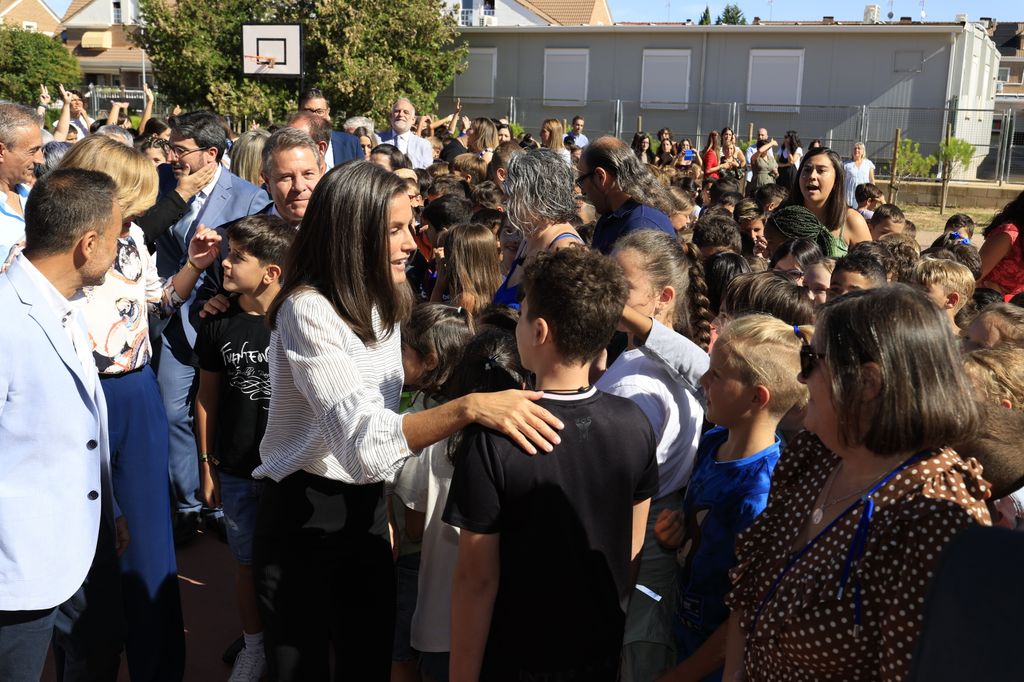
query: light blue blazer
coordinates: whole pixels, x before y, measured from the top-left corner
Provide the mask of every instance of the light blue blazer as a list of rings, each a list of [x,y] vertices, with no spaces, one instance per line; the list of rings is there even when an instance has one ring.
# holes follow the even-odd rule
[[[0,278],[0,488],[0,611],[49,609],[66,601],[83,583],[95,556],[100,522],[110,523],[117,513],[111,490],[106,405],[98,376],[88,390],[84,372],[96,372],[95,365],[83,368],[71,341],[19,256]]]

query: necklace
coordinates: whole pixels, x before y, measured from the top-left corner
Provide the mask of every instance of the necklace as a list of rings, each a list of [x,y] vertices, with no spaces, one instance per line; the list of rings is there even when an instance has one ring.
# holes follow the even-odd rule
[[[822,521],[825,510],[839,503],[861,494],[876,484],[886,474],[884,473],[867,485],[845,496],[828,501],[828,497],[831,492],[832,486],[837,475],[842,466],[842,462],[837,466],[831,473],[825,495],[822,496],[822,503],[813,510],[811,518],[813,524],[817,525]]]

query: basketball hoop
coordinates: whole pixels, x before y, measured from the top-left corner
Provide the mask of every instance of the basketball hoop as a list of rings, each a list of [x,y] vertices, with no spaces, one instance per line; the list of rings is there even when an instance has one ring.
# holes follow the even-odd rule
[[[277,56],[251,55],[245,55],[245,59],[255,62],[259,66],[265,67],[270,70],[273,69],[277,61]]]

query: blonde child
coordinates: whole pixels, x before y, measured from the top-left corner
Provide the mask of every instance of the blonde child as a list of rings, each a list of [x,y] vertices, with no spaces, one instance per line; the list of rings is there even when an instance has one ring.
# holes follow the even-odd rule
[[[725,327],[711,351],[710,367],[702,380],[706,402],[706,418],[717,426],[702,436],[681,512],[664,510],[656,521],[655,533],[662,546],[682,549],[683,569],[680,579],[675,630],[680,665],[660,679],[668,682],[719,677],[725,660],[726,624],[729,613],[724,600],[730,588],[728,572],[735,565],[735,537],[750,525],[767,503],[771,476],[780,455],[780,440],[775,431],[783,417],[791,410],[803,408],[807,401],[807,388],[798,381],[801,349],[812,339],[813,327],[790,325],[768,315],[752,314],[735,319]]]
[[[942,309],[949,321],[954,334],[959,334],[960,330],[955,320],[961,309],[972,300],[975,288],[975,278],[967,267],[951,260],[924,258],[915,264],[910,276],[909,284],[918,286]]]
[[[968,351],[980,348],[1009,347],[1020,349],[1024,348],[1024,308],[1006,303],[995,303],[985,307],[964,331],[964,346]]]

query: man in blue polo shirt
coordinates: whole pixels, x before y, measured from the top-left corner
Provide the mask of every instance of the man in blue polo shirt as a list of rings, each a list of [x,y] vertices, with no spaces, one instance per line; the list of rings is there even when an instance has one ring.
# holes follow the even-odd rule
[[[616,241],[627,233],[642,229],[654,229],[676,236],[666,211],[671,203],[666,191],[652,174],[637,158],[629,146],[617,138],[607,136],[598,139],[587,146],[578,165],[579,173],[577,183],[601,216],[596,225],[592,243],[593,248],[605,254],[610,254]]]
[[[0,102],[0,267],[4,263],[12,246],[21,242],[25,234],[24,208],[29,192],[29,184],[33,181],[35,164],[42,162],[42,141],[40,127],[34,111],[18,104]]]

